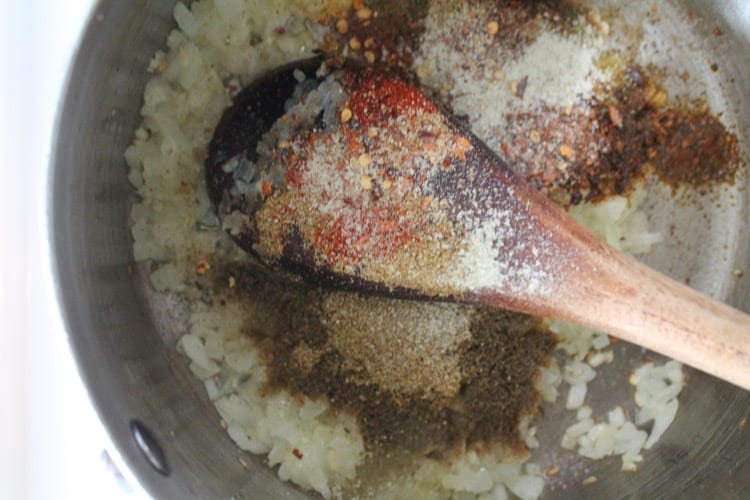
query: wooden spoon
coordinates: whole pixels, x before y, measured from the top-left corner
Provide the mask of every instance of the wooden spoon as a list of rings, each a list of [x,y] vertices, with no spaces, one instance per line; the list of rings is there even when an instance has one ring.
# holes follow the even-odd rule
[[[405,298],[459,301],[560,318],[594,328],[671,357],[750,390],[750,316],[708,298],[642,264],[602,242],[513,171],[481,141],[436,106],[425,94],[399,77],[343,64],[315,75],[320,58],[287,65],[263,77],[241,92],[216,129],[206,164],[208,190],[223,225],[244,249],[260,257],[266,264],[282,266],[316,282],[347,289]]]

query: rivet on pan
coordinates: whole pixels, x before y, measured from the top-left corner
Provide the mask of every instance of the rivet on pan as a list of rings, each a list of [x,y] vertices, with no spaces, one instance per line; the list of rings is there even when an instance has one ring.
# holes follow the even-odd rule
[[[144,457],[155,470],[164,476],[168,476],[170,472],[165,457],[163,450],[147,427],[137,420],[130,420],[130,429],[135,442]]]

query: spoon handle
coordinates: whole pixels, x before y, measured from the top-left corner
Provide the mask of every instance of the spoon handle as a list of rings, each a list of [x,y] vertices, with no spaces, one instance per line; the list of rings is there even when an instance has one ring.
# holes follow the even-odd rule
[[[609,273],[595,287],[581,289],[582,295],[594,298],[588,301],[590,309],[587,314],[593,327],[603,329],[621,338],[674,358],[703,371],[750,390],[750,316],[707,297],[677,282],[618,252],[609,262]]]
[[[587,245],[581,261],[586,261],[593,277],[573,284],[567,282],[565,292],[548,299],[539,309],[546,309],[545,314],[588,326],[670,357],[750,391],[750,316],[709,298],[602,243],[598,245]]]

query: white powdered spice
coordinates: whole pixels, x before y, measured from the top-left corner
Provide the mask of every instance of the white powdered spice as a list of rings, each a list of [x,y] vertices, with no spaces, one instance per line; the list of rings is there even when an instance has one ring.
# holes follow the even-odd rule
[[[523,99],[519,99],[515,106],[521,109],[534,107],[540,102],[566,107],[591,94],[595,81],[602,79],[604,75],[596,66],[596,59],[600,55],[602,47],[593,36],[585,36],[581,38],[574,38],[547,31],[541,34],[524,52],[523,58],[505,68],[506,80],[513,82],[528,77]],[[495,89],[506,89],[510,90],[510,86],[496,86]]]
[[[476,20],[490,19],[486,6],[463,6],[453,10],[437,1],[429,12],[419,54],[413,62],[422,83],[439,91],[450,98],[453,109],[458,115],[467,115],[471,121],[473,132],[490,145],[494,135],[507,133],[504,114],[538,109],[544,104],[565,107],[584,102],[590,98],[596,82],[604,80],[608,76],[595,65],[605,48],[605,42],[584,20],[580,20],[580,34],[566,35],[555,32],[548,26],[541,24],[541,33],[528,46],[520,48],[517,57],[509,57],[497,43],[480,28],[486,24]]]
[[[536,243],[530,245],[530,256],[523,255],[527,249],[526,245],[516,242],[510,224],[508,214],[500,213],[495,217],[483,223],[468,235],[465,241],[466,249],[461,252],[459,262],[454,273],[446,278],[457,290],[478,291],[485,289],[507,290],[510,294],[524,297],[543,296],[552,292],[551,276],[539,258],[541,254]]]

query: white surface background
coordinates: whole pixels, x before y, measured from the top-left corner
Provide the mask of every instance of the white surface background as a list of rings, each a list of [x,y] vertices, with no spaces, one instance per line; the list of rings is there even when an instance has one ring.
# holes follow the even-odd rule
[[[71,357],[58,311],[55,306],[44,232],[45,172],[49,158],[53,122],[68,63],[93,0],[32,0],[3,2],[3,13],[0,19],[0,194],[0,280],[0,482],[0,499],[32,499],[145,498],[145,494],[132,479],[126,483],[117,480],[102,456],[104,450],[113,451],[108,438],[90,404]]]

